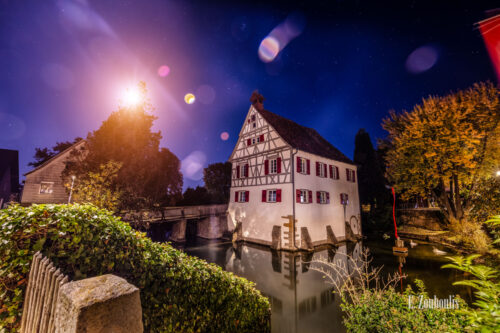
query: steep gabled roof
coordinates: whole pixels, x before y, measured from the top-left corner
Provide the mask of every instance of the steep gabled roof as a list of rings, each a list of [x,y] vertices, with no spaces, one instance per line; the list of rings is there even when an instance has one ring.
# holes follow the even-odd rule
[[[77,147],[83,143],[87,142],[86,141],[85,139],[81,139],[73,144],[69,147],[53,156],[43,163],[23,175],[25,176],[34,172],[44,167],[67,152],[68,152]]]
[[[355,164],[352,161],[325,139],[314,129],[305,127],[298,124],[293,121],[264,109],[255,107],[256,109],[262,116],[278,133],[283,139],[294,148],[313,154],[330,159],[351,164]]]

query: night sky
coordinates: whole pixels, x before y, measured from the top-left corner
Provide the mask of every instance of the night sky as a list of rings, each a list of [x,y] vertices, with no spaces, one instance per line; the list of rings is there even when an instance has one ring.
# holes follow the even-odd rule
[[[122,91],[142,80],[146,82],[157,119],[155,128],[163,133],[162,145],[172,150],[184,163],[185,187],[200,184],[201,166],[228,159],[250,104],[249,97],[256,88],[266,97],[265,108],[316,130],[348,156],[353,157],[354,137],[359,128],[366,128],[373,140],[386,135],[379,125],[390,109],[407,110],[428,94],[442,94],[484,80],[495,81],[495,76],[480,34],[473,24],[486,18],[485,10],[497,7],[499,2],[467,1],[398,1],[393,3],[378,1],[261,1],[80,1],[74,0],[48,1],[0,1],[0,148],[19,149],[21,172],[26,173],[36,147],[51,147],[58,141],[67,141],[96,129],[117,108]],[[272,43],[259,55],[259,45],[269,34],[284,47],[273,60]],[[183,101],[187,92],[196,95],[195,103],[188,105]],[[229,140],[220,139],[223,132],[229,133]]]

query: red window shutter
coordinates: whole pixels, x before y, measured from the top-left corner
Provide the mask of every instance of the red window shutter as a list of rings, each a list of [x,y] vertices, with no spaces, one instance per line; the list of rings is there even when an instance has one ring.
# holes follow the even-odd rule
[[[299,203],[300,203],[301,191],[302,190],[297,189],[296,192],[296,202]]]
[[[354,169],[352,172],[352,182],[355,182],[356,180],[356,172]]]
[[[319,176],[320,174],[320,163],[318,162],[316,162],[316,176]]]
[[[265,175],[268,175],[269,173],[269,160],[265,160],[264,163]]]
[[[333,166],[331,165],[329,165],[329,177],[332,178],[333,178]]]
[[[337,166],[335,166],[335,179],[339,179],[339,170]]]
[[[264,136],[262,133],[259,137],[259,141],[262,142],[264,141]]]
[[[312,195],[312,191],[309,190],[308,193],[308,198],[309,196],[308,200],[309,198],[309,203],[312,203],[313,202]]]
[[[266,202],[267,200],[267,192],[266,190],[262,190],[262,202]]]
[[[316,193],[317,203],[319,204],[321,200],[321,196],[320,191],[317,191]]]
[[[308,158],[306,161],[306,168],[307,172],[306,172],[309,176],[310,174],[310,161]]]
[[[236,169],[237,178],[240,178],[240,166],[237,166]]]
[[[249,167],[249,165],[247,164],[245,164],[244,169],[244,177],[248,177]]]
[[[251,144],[251,139],[247,139],[247,146],[250,146]]]
[[[281,202],[281,189],[277,189],[276,192],[276,202]]]
[[[238,191],[235,191],[235,202],[238,202]]]
[[[278,157],[277,160],[277,173],[281,173],[281,157]]]
[[[301,158],[299,157],[297,157],[297,164],[296,162],[297,166],[297,172],[300,173],[302,172],[301,167]]]
[[[246,192],[245,197],[246,201],[245,199],[245,202],[249,202],[249,191],[244,191]]]
[[[347,181],[350,181],[350,173],[349,169],[346,168],[346,177]]]
[[[330,197],[329,192],[326,192],[326,201],[329,205],[330,201]]]

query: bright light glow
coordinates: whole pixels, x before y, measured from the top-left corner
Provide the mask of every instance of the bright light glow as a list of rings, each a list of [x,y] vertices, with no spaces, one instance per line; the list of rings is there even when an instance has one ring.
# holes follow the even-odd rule
[[[194,103],[196,99],[194,95],[195,94],[189,93],[184,96],[184,101],[188,104],[192,104]]]
[[[499,177],[500,177],[500,170],[496,172],[496,176]]]
[[[126,107],[134,107],[141,103],[142,99],[142,95],[138,87],[134,85],[134,87],[127,88],[122,94],[121,99],[122,104]]]
[[[263,62],[270,62],[274,60],[278,54],[280,50],[280,46],[279,41],[275,38],[271,36],[267,36],[267,37],[263,39],[260,45],[258,50],[258,54],[260,58]]]

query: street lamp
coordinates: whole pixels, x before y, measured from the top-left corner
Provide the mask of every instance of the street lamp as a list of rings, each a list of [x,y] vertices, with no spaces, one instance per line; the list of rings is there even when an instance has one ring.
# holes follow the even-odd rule
[[[71,177],[72,180],[71,185],[70,192],[68,200],[68,204],[70,204],[72,196],[72,194],[74,183],[76,177],[77,176],[73,175]]]

